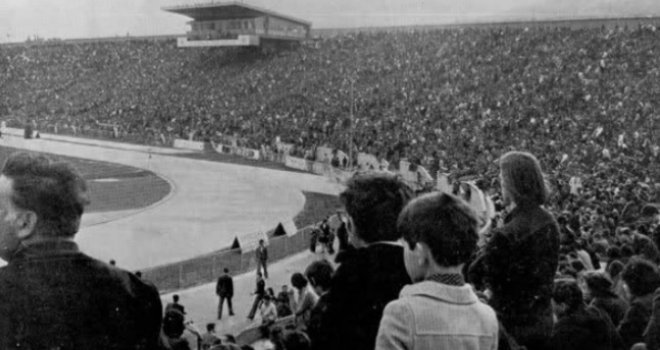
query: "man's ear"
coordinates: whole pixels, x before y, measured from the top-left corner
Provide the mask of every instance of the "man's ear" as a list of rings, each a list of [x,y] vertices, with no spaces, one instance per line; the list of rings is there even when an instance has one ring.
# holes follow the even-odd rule
[[[24,240],[30,237],[34,234],[38,219],[36,213],[32,211],[23,211],[18,214],[16,221],[17,227],[17,236],[20,240]]]

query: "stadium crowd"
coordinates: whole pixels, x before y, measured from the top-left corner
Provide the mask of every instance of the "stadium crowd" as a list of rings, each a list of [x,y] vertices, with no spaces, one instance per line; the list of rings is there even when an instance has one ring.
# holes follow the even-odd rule
[[[660,92],[658,82],[657,33],[655,27],[623,28],[473,28],[348,34],[304,43],[299,49],[265,57],[253,51],[191,50],[176,49],[174,40],[136,40],[90,43],[58,43],[0,47],[0,115],[22,122],[37,120],[42,130],[95,135],[102,130],[116,137],[169,145],[174,138],[227,141],[255,149],[276,149],[275,140],[295,145],[290,153],[311,158],[315,147],[328,146],[356,156],[358,152],[368,152],[396,167],[403,158],[426,167],[434,177],[438,170],[459,177],[472,174],[488,180],[496,179],[496,156],[512,149],[525,149],[537,154],[560,193],[564,193],[572,176],[584,178],[583,189],[598,197],[609,196],[621,186],[632,186],[642,201],[658,199],[652,180],[660,173],[659,119],[656,106]],[[354,100],[354,118],[349,118]]]
[[[656,219],[660,197],[660,144],[658,30],[643,28],[476,28],[348,34],[304,43],[299,49],[265,57],[253,52],[189,51],[176,49],[172,41],[146,40],[76,44],[70,43],[0,47],[0,114],[22,122],[34,121],[51,131],[87,134],[108,126],[120,138],[135,135],[148,142],[165,143],[176,137],[210,140],[230,137],[248,148],[275,147],[274,139],[293,144],[296,156],[321,145],[373,154],[395,166],[404,158],[433,170],[450,173],[453,181],[470,176],[495,199],[498,214],[491,233],[478,238],[469,209],[452,195],[429,194],[415,199],[406,186],[389,176],[355,176],[342,196],[348,217],[345,224],[351,245],[343,240],[334,262],[318,262],[291,278],[299,298],[266,296],[254,304],[276,349],[406,349],[449,348],[510,349],[629,349],[644,342],[649,349],[660,349],[660,252],[660,225]],[[167,313],[162,330],[170,338],[181,337],[183,316]],[[271,329],[280,311],[296,315],[295,329]],[[35,335],[11,328],[3,339],[8,349]],[[145,346],[152,340],[140,337],[136,329],[118,329]],[[144,327],[152,324],[153,305],[149,304],[140,321]],[[450,322],[442,312],[428,313],[429,307],[446,308],[447,313],[466,322]],[[145,301],[153,291],[130,276],[120,275],[144,289]],[[30,301],[18,298],[24,304],[0,305],[3,315]],[[528,150],[539,159],[516,153],[500,158],[515,148]],[[0,322],[0,332],[8,331],[10,324]]]

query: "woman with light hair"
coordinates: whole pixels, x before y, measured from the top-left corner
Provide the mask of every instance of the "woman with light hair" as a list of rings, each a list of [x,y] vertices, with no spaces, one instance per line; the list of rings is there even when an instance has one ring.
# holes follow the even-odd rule
[[[511,209],[502,227],[496,228],[470,268],[470,278],[472,283],[486,286],[490,292],[490,304],[496,311],[499,319],[509,335],[520,344],[532,349],[544,348],[551,334],[553,322],[551,302],[553,279],[558,266],[559,248],[559,227],[553,215],[543,207],[549,196],[541,168],[537,159],[530,153],[513,151],[506,154],[500,159],[500,180],[504,204]]]

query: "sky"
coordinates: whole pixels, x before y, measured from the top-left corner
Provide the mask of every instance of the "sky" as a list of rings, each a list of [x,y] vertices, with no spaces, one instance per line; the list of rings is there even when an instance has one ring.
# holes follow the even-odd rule
[[[521,20],[576,17],[654,16],[660,14],[660,1],[656,0],[243,0],[243,2],[310,21],[314,28],[336,28],[425,24],[437,24],[480,21]],[[162,7],[176,5],[210,2],[207,0],[0,0],[0,42],[19,41],[36,36],[43,38],[88,38],[132,35],[130,36],[182,34],[187,31],[187,17],[162,11]]]

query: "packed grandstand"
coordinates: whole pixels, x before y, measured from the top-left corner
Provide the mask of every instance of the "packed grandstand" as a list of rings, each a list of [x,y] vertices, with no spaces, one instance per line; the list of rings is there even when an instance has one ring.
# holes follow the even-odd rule
[[[0,46],[0,116],[10,125],[21,126],[35,121],[40,131],[90,137],[99,137],[171,147],[177,139],[255,150],[258,158],[281,162],[286,157],[318,162],[349,172],[358,168],[360,154],[373,157],[384,170],[403,172],[418,167],[427,169],[434,182],[446,178],[453,191],[460,181],[471,181],[492,197],[498,213],[505,207],[500,194],[499,157],[512,150],[526,150],[539,158],[552,194],[547,206],[558,219],[563,242],[557,276],[580,278],[584,270],[605,270],[606,263],[618,260],[624,264],[637,254],[657,265],[660,225],[654,221],[660,207],[660,33],[653,24],[644,23],[621,26],[506,26],[437,28],[347,33],[305,41],[297,48],[266,54],[254,49],[179,49],[174,39],[143,39],[97,42],[51,42]],[[627,348],[644,340],[643,329],[628,330],[622,337]],[[331,159],[339,153],[353,158],[343,162]],[[334,150],[320,159],[318,149]],[[493,220],[495,225],[502,225],[499,213]],[[637,245],[636,235],[649,237]],[[606,279],[620,280],[616,273]]]

